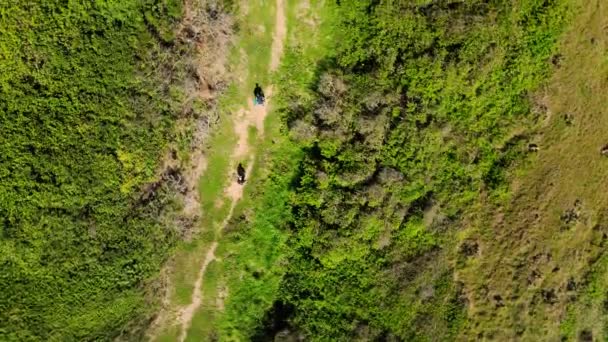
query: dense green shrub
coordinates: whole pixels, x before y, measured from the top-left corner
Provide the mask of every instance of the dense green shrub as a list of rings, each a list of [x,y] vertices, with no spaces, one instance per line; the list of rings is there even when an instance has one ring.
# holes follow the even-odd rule
[[[170,189],[161,186],[151,200],[139,201],[142,186],[153,179],[177,114],[178,99],[172,98],[168,88],[173,72],[166,53],[174,44],[173,30],[181,15],[181,2],[173,0],[105,1],[72,2],[46,1],[5,1],[0,6],[0,223],[0,339],[12,341],[43,340],[106,340],[119,333],[124,325],[146,311],[141,287],[144,281],[156,273],[175,239],[175,234],[164,213],[170,211],[173,201]]]
[[[313,340],[443,340],[453,338],[464,322],[462,295],[459,286],[452,281],[450,259],[453,234],[450,223],[484,191],[499,191],[505,180],[504,172],[524,151],[523,141],[511,141],[512,131],[535,122],[528,101],[529,95],[549,74],[549,59],[562,26],[565,1],[474,1],[458,2],[436,1],[340,1],[328,6],[335,43],[334,52],[318,65],[312,90],[314,99],[298,100],[288,89],[285,96],[295,102],[288,105],[285,119],[292,136],[305,152],[294,182],[291,208],[289,265],[280,290],[279,303],[294,308],[288,324]]]

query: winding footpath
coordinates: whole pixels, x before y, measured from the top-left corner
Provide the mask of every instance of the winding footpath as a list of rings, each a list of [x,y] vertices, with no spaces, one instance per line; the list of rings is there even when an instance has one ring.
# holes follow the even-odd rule
[[[255,156],[248,143],[248,126],[255,126],[262,137],[264,130],[264,121],[269,109],[273,91],[272,85],[265,89],[266,99],[265,104],[255,106],[250,99],[247,109],[241,109],[236,116],[234,125],[237,142],[231,158],[231,166],[227,177],[231,179],[230,183],[224,190],[225,196],[231,200],[230,210],[220,226],[220,232],[226,226],[233,214],[235,207],[243,195],[243,186],[238,183],[232,171],[240,160],[248,159],[246,173],[250,175],[255,160]],[[215,253],[220,241],[216,238],[207,252],[201,264],[193,292],[191,303],[180,309],[178,317],[181,326],[180,341],[185,341],[194,316],[202,304],[204,296],[202,289],[203,282],[207,268],[212,261],[216,259]],[[276,0],[276,18],[269,69],[273,73],[279,66],[283,51],[287,28],[284,0]]]

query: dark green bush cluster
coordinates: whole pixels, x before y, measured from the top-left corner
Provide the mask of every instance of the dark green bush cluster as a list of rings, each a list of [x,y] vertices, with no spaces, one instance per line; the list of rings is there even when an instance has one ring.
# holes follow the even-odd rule
[[[565,4],[559,1],[371,1],[340,1],[331,7],[334,17],[335,53],[318,66],[313,101],[301,101],[294,95],[285,117],[291,134],[305,152],[294,186],[296,191],[291,201],[293,216],[289,245],[291,249],[289,268],[283,280],[280,300],[294,309],[290,324],[314,340],[410,340],[421,339],[444,340],[453,337],[462,325],[464,302],[459,286],[452,281],[450,262],[451,222],[485,190],[497,195],[504,191],[505,171],[525,150],[525,139],[511,137],[515,128],[529,128],[535,119],[530,110],[529,97],[551,70],[549,61],[562,26]]]

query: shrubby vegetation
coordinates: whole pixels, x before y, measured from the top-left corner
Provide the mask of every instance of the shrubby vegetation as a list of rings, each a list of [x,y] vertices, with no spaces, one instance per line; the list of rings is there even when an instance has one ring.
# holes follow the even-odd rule
[[[293,216],[289,209],[289,199],[292,194],[289,188],[289,183],[293,179],[301,153],[295,144],[285,141],[275,145],[262,147],[271,151],[272,157],[268,154],[258,160],[273,172],[260,172],[254,176],[259,180],[254,186],[249,188],[249,195],[256,200],[246,203],[256,215],[243,215],[237,218],[233,218],[226,230],[228,237],[225,241],[227,252],[225,271],[230,285],[228,301],[226,305],[226,314],[214,327],[217,335],[229,340],[250,340],[252,335],[264,340],[272,337],[265,335],[264,327],[259,327],[259,319],[274,300],[285,271],[286,247],[285,241],[287,234],[280,229],[284,222],[292,220]]]
[[[454,338],[466,323],[464,295],[452,275],[455,225],[464,209],[487,197],[500,200],[506,193],[505,172],[525,150],[525,138],[512,132],[523,131],[536,121],[528,97],[550,73],[550,59],[566,13],[565,1],[469,1],[465,2],[429,1],[368,1],[339,1],[328,6],[335,49],[318,65],[309,90],[302,90],[292,76],[307,70],[296,59],[286,55],[285,99],[284,118],[291,136],[303,151],[289,201],[291,215],[283,225],[290,234],[287,243],[289,263],[274,303],[260,329],[287,328],[312,340],[444,340]],[[289,316],[280,325],[273,314]]]
[[[157,180],[161,156],[166,153],[168,141],[175,140],[174,122],[179,117],[191,115],[192,108],[183,108],[185,96],[183,82],[192,72],[187,62],[193,49],[177,40],[174,33],[182,14],[182,2],[173,0],[65,2],[51,1],[8,1],[0,5],[0,158],[0,266],[0,341],[37,341],[108,340],[120,334],[128,323],[146,316],[154,306],[145,302],[144,285],[158,270],[178,236],[173,216],[177,206],[175,177],[165,174],[172,182],[155,183],[142,192],[144,185]]]
[[[328,29],[334,43],[321,62],[311,67],[296,46],[288,51],[280,77],[284,123],[292,142],[279,142],[266,162],[271,171],[253,190],[258,199],[251,210],[228,226],[229,250],[241,253],[227,262],[233,274],[226,310],[214,333],[226,337],[266,340],[283,328],[312,340],[450,340],[467,324],[462,285],[453,280],[455,224],[465,209],[483,198],[503,199],[506,195],[505,172],[525,151],[525,128],[536,121],[528,96],[548,75],[551,55],[566,12],[565,1],[405,1],[341,0],[327,5]],[[0,6],[0,65],[3,71],[0,77],[0,213],[2,228],[0,239],[0,339],[12,341],[43,340],[109,340],[125,332],[130,321],[145,319],[153,306],[146,303],[145,284],[158,270],[180,233],[174,228],[174,212],[180,205],[175,182],[150,183],[157,180],[159,163],[170,139],[189,145],[188,136],[175,137],[175,121],[192,114],[201,104],[183,106],[190,98],[183,81],[196,72],[175,56],[186,59],[191,51],[177,40],[174,33],[182,12],[179,0],[138,0],[63,4],[59,1],[9,2]]]

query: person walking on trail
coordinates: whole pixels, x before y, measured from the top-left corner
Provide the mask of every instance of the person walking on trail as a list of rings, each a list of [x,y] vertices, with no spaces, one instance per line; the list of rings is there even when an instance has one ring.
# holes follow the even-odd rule
[[[237,167],[237,183],[239,184],[243,184],[245,181],[245,170],[241,163],[239,163]]]
[[[256,83],[256,85],[254,89],[254,104],[263,104],[265,99],[264,94],[262,89],[258,83]]]

